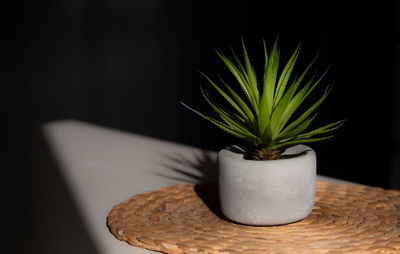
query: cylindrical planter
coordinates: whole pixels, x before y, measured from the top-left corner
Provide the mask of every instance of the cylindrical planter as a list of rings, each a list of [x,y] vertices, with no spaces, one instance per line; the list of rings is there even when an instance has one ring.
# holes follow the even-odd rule
[[[316,156],[314,151],[310,147],[303,145],[299,145],[286,149],[282,159],[265,161],[246,160],[243,153],[237,147],[233,147],[221,150],[218,154],[219,168],[219,189],[221,210],[226,217],[236,222],[251,225],[274,225],[285,224],[301,220],[310,214],[314,203],[316,184]]]

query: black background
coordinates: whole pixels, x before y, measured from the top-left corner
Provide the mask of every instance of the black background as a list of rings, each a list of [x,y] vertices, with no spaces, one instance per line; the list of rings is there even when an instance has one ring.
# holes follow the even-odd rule
[[[319,50],[319,58],[316,66],[320,73],[331,63],[331,68],[320,89],[313,94],[317,99],[326,84],[333,84],[333,90],[328,99],[320,108],[315,126],[343,119],[349,119],[337,132],[335,138],[311,145],[318,152],[318,173],[353,181],[388,188],[400,189],[399,168],[399,145],[398,60],[398,7],[395,1],[366,2],[362,1],[248,1],[244,2],[218,1],[135,1],[87,0],[83,1],[51,1],[3,3],[1,19],[2,33],[1,67],[2,151],[5,156],[3,171],[3,193],[7,194],[8,205],[23,213],[32,210],[39,211],[41,207],[34,194],[37,188],[35,181],[50,182],[51,175],[43,169],[53,162],[43,152],[45,145],[40,134],[40,127],[45,123],[62,119],[75,119],[208,149],[217,150],[237,141],[180,106],[178,101],[183,101],[205,112],[212,112],[201,98],[198,86],[209,87],[196,70],[201,70],[215,78],[219,72],[224,76],[229,75],[214,53],[213,48],[229,52],[231,46],[240,53],[240,37],[244,38],[250,54],[255,60],[256,66],[262,66],[262,38],[271,46],[278,33],[282,59],[287,59],[299,42],[304,45],[296,71],[300,72]],[[32,223],[28,214],[23,220],[31,228]]]

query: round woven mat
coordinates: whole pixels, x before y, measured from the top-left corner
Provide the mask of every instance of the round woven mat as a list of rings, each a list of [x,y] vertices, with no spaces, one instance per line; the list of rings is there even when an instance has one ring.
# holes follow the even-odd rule
[[[119,240],[127,242],[132,245],[152,250],[168,253],[323,253],[400,253],[400,191],[386,190],[371,187],[343,185],[318,182],[316,199],[314,207],[310,216],[296,223],[278,226],[259,227],[242,225],[226,220],[220,212],[218,205],[218,189],[216,184],[187,184],[168,187],[155,191],[134,196],[113,207],[108,216],[108,225],[111,231]]]

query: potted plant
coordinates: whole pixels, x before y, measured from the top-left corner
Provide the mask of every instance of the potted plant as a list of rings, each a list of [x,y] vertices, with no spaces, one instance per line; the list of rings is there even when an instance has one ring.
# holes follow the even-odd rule
[[[330,90],[327,86],[322,96],[302,112],[297,112],[300,106],[325,76],[329,68],[317,78],[315,73],[309,77],[309,71],[315,62],[316,56],[299,76],[292,78],[292,72],[301,50],[301,44],[298,45],[282,70],[279,69],[280,52],[276,40],[271,50],[267,51],[266,44],[263,40],[265,64],[262,78],[258,78],[248,55],[245,45],[242,39],[243,63],[232,49],[234,61],[229,60],[222,52],[215,51],[219,57],[233,75],[242,92],[236,91],[219,76],[222,85],[218,85],[205,74],[201,73],[226,103],[224,105],[210,96],[204,89],[200,88],[204,98],[219,116],[221,121],[206,115],[182,103],[187,108],[209,121],[219,128],[245,142],[245,144],[232,146],[219,151],[218,155],[219,167],[219,189],[221,210],[227,218],[240,223],[252,225],[276,225],[294,222],[307,217],[311,212],[314,203],[316,183],[316,155],[313,149],[303,144],[324,140],[334,136],[325,134],[339,128],[345,120],[338,121],[312,130],[307,129],[317,114],[316,110],[329,94]]]

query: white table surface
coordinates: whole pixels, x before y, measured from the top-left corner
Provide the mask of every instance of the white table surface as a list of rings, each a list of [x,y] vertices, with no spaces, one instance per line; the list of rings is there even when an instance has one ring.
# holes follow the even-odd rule
[[[43,128],[43,132],[54,156],[80,215],[83,219],[86,228],[99,253],[127,254],[146,253],[154,252],[131,246],[116,239],[109,231],[106,225],[106,218],[111,208],[115,205],[133,195],[171,185],[189,182],[209,181],[216,178],[215,163],[217,153],[174,143],[103,127],[72,120],[66,120],[46,124]],[[327,177],[318,176],[318,180],[323,181],[352,184],[353,183]]]

